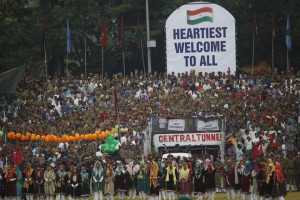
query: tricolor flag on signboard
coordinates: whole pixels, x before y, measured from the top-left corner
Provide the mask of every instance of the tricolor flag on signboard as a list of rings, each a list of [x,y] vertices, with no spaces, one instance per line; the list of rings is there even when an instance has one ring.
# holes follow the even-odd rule
[[[195,10],[187,10],[187,24],[192,25],[198,24],[204,22],[213,22],[213,9],[209,7],[205,7]]]

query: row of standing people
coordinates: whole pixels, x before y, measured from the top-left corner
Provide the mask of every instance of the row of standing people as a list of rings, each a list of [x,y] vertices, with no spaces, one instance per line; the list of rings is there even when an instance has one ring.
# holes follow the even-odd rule
[[[211,200],[215,199],[215,193],[216,189],[220,189],[220,181],[223,180],[228,199],[233,199],[238,198],[256,200],[260,199],[277,197],[282,200],[286,193],[285,180],[285,176],[280,163],[274,164],[270,158],[266,163],[236,162],[228,160],[221,166],[219,160],[214,163],[208,159],[203,161],[195,161],[194,166],[189,162],[180,162],[178,163],[174,160],[166,160],[162,163],[149,159],[147,162],[135,161],[128,164],[118,162],[114,165],[110,163],[103,164],[96,160],[93,167],[90,171],[83,167],[81,169],[71,166],[67,171],[62,164],[56,171],[48,164],[45,169],[41,166],[37,166],[34,170],[29,164],[21,171],[18,166],[14,166],[10,163],[3,174],[2,172],[0,185],[2,198],[12,199],[19,198],[24,194],[27,200],[31,200],[35,197],[39,200],[44,198],[52,200],[55,196],[57,200],[63,200],[67,197],[71,200],[75,200],[79,198],[86,199],[92,195],[95,200],[103,200],[105,195],[108,200],[114,199],[116,193],[120,199],[124,199],[127,193],[130,199],[135,199],[137,194],[144,200],[148,194],[151,199],[164,199],[172,200],[177,198],[177,195],[195,196],[199,200],[205,197]]]

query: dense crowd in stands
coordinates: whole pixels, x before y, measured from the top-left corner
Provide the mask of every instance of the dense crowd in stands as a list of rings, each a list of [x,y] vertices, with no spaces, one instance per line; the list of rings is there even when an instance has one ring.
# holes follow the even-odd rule
[[[83,76],[53,77],[49,79],[37,79],[27,75],[19,85],[15,94],[3,94],[0,101],[1,119],[5,118],[6,132],[24,133],[29,132],[42,134],[73,135],[77,133],[90,133],[96,130],[111,130],[118,122],[115,116],[115,93],[118,100],[120,126],[128,128],[128,132],[122,133],[123,145],[131,144],[135,140],[133,147],[143,144],[145,133],[150,117],[154,115],[169,118],[184,118],[201,116],[205,118],[217,118],[224,115],[226,119],[226,129],[225,136],[228,143],[226,151],[227,161],[222,155],[222,162],[233,161],[247,167],[246,160],[250,161],[252,170],[257,159],[265,156],[275,159],[287,159],[286,157],[299,155],[300,150],[299,125],[300,79],[295,71],[291,70],[287,73],[280,73],[276,74],[263,72],[253,74],[247,73],[206,73],[161,74],[144,74],[136,72],[123,78],[121,74],[114,75],[111,79],[107,76],[102,77],[96,74],[89,74],[87,78]],[[36,167],[49,163],[58,170],[61,164],[70,171],[70,165],[80,165],[80,169],[86,163],[96,163],[97,154],[102,161],[102,155],[98,148],[101,141],[96,140],[91,142],[81,141],[74,143],[45,143],[10,141],[3,147],[5,137],[1,137],[1,156],[9,158],[11,162],[17,165],[24,165],[21,170],[26,169],[25,164],[31,164]],[[116,160],[112,159],[108,162],[107,158],[103,167],[109,172],[110,164],[115,171],[117,165]],[[201,169],[211,172],[212,164],[204,158],[199,164],[204,163]],[[202,156],[193,155],[194,162],[188,161],[194,167]],[[90,178],[93,170],[90,164],[89,169]],[[293,163],[294,172],[289,175],[296,174],[296,168]],[[287,170],[288,166],[281,163],[282,167]],[[122,161],[125,170],[127,161]],[[1,129],[5,126],[2,120]],[[214,198],[212,193],[209,198]],[[273,166],[275,171],[275,160]],[[138,163],[142,160],[142,155]],[[151,158],[149,163],[153,163]]]

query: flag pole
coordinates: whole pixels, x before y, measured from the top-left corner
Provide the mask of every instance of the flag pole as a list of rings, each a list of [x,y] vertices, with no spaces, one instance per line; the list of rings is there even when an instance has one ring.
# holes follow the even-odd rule
[[[253,43],[252,56],[252,76],[254,73],[254,62],[255,48],[255,37],[253,33]]]
[[[287,60],[286,73],[288,73],[289,67],[289,51],[287,47]]]
[[[272,34],[272,71],[274,74],[275,69],[274,71],[274,37]]]
[[[102,81],[104,78],[104,59],[103,61],[104,55],[104,49],[102,44],[102,73],[101,71],[102,75]]]
[[[86,67],[87,63],[87,56],[86,52],[87,54],[86,49],[86,34],[84,37],[84,42],[85,56],[85,65],[84,63],[85,69],[85,80],[87,77],[87,65]]]
[[[67,62],[66,60],[67,64],[66,73],[66,77],[68,77],[68,50],[67,52]]]
[[[125,78],[125,53],[123,50],[123,72],[124,74],[123,74]]]
[[[46,51],[45,40],[44,42],[44,57],[45,67],[46,79],[46,81],[48,76],[47,67],[47,56]]]
[[[144,55],[143,50],[143,45],[142,40],[140,40],[141,44],[141,50],[142,56],[142,60],[144,72],[144,74],[146,74],[145,67]]]

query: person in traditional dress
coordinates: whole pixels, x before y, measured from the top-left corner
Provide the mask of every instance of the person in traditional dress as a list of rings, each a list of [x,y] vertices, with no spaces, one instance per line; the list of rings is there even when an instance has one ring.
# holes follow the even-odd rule
[[[121,173],[118,178],[119,183],[118,184],[119,188],[118,186],[118,195],[119,199],[123,199],[125,198],[125,194],[128,189],[129,186],[133,184],[130,174],[127,169],[129,169],[127,168],[129,167],[124,164],[122,168],[119,169],[121,169]]]
[[[241,194],[242,185],[243,169],[244,167],[240,161],[238,161],[235,165],[235,176],[234,191],[235,191],[233,197],[233,199],[240,199],[242,195]]]
[[[71,182],[73,171],[73,165],[70,165],[70,166],[66,175],[67,183],[67,188],[66,195],[68,196],[68,200],[72,200],[71,189],[72,191]]]
[[[260,200],[263,200],[265,198],[266,192],[266,165],[263,161],[260,165],[259,171],[257,177],[258,185],[258,189]]]
[[[4,191],[5,186],[4,182],[5,183],[4,179],[5,181],[5,176],[2,168],[0,166],[0,199],[3,200],[4,200],[5,194],[5,189]]]
[[[275,167],[275,171],[272,173],[274,173],[273,180],[274,180],[273,184],[272,193],[273,197],[278,197],[278,200],[284,200],[284,196],[288,195],[287,194],[287,191],[285,181],[285,175],[282,168],[281,164],[278,162],[276,162]]]
[[[109,162],[106,167],[105,178],[105,192],[107,199],[108,200],[113,200],[114,198],[114,180],[115,174],[112,166]]]
[[[17,180],[16,184],[17,190],[16,188],[17,194],[17,200],[20,200],[22,198],[23,194],[23,173],[21,171],[19,166],[17,165],[15,165],[15,170],[17,174]]]
[[[120,195],[122,194],[119,192],[120,186],[120,185],[122,182],[122,172],[123,166],[121,162],[122,161],[117,160],[119,161],[116,161],[115,176],[114,178],[115,180],[114,188],[118,195],[119,199],[122,197]]]
[[[224,175],[224,184],[227,194],[227,198],[230,199],[234,199],[235,191],[234,193],[235,176],[235,168],[232,164],[232,162],[231,160],[227,160],[226,164],[224,166],[223,177]]]
[[[245,166],[243,170],[242,181],[242,188],[243,198],[242,198],[243,200],[250,199],[250,190],[251,174],[251,164],[249,160],[248,159],[245,163]]]
[[[44,197],[45,192],[44,191],[44,171],[43,169],[39,164],[35,170],[34,174],[35,188],[35,193],[34,191],[37,200],[42,200]]]
[[[99,161],[96,161],[93,168],[92,176],[93,188],[94,196],[94,200],[103,200],[104,181],[104,176],[105,174],[101,164]]]
[[[23,172],[24,176],[23,187],[23,193],[24,193],[27,200],[33,200],[34,194],[34,169],[31,168],[31,164],[28,163],[24,169]]]
[[[269,158],[267,161],[266,172],[266,198],[270,198],[271,200],[272,196],[273,180],[273,173],[275,169],[275,167],[273,163],[272,159]]]
[[[215,196],[215,169],[213,165],[212,161],[208,161],[204,170],[204,174],[205,182],[206,191],[209,200],[214,200]]]
[[[128,194],[130,199],[134,199],[136,198],[136,194],[137,178],[137,174],[139,170],[140,167],[137,161],[134,161],[129,164],[129,166],[128,171],[130,175],[130,182],[128,184],[129,186],[128,187],[129,191],[128,189]]]
[[[6,169],[5,174],[5,196],[7,200],[14,200],[16,198],[17,194],[16,188],[17,174],[15,168],[14,168],[12,163],[9,163]]]
[[[150,163],[150,168],[149,175],[148,175],[150,179],[150,191],[149,196],[150,194],[149,200],[158,200],[159,196],[159,179],[161,178],[161,174],[160,173],[158,164],[155,162],[153,158],[149,158]]]
[[[71,189],[71,195],[73,200],[79,199],[81,195],[81,190],[79,189],[81,189],[80,185],[81,181],[80,174],[78,172],[77,167],[73,167],[70,181]]]
[[[221,157],[219,156],[217,156],[217,159],[214,164],[216,172],[215,175],[216,191],[217,192],[221,192],[221,182],[222,176],[223,164],[221,160]]]
[[[181,194],[183,194],[187,196],[189,196],[191,194],[190,181],[191,173],[188,167],[187,168],[187,164],[185,161],[183,164],[182,170],[181,168],[179,178],[180,186],[180,190]]]
[[[145,168],[144,164],[140,164],[140,169],[138,173],[137,174],[137,190],[139,194],[140,199],[146,199],[146,195],[149,193],[149,189],[148,176],[145,170]]]
[[[250,188],[251,198],[249,199],[254,200],[258,200],[258,184],[257,177],[259,172],[259,168],[257,163],[255,161],[253,169],[251,172],[251,184]]]
[[[86,169],[85,167],[82,167],[80,174],[81,182],[81,196],[83,200],[87,200],[90,195],[90,179],[89,174]]]
[[[55,189],[56,196],[56,200],[65,200],[65,198],[67,190],[67,172],[65,170],[63,165],[60,165],[59,169],[56,173],[56,191]]]
[[[160,190],[159,191],[159,200],[164,199],[162,200],[166,200],[166,186],[165,182],[166,172],[166,166],[167,162],[165,161],[164,161],[160,163],[159,168],[161,175],[161,177],[159,181]]]
[[[44,189],[46,197],[47,200],[53,200],[53,199],[55,192],[55,174],[53,170],[50,165],[47,165],[46,169],[44,173]]]
[[[194,188],[194,194],[197,198],[197,200],[202,200],[203,196],[205,192],[205,187],[203,171],[205,169],[203,169],[201,164],[198,160],[195,165],[194,170],[192,176],[193,176]]]
[[[168,199],[169,200],[175,200],[176,196],[175,195],[176,186],[177,178],[177,170],[173,165],[172,161],[170,161],[169,160],[168,165],[166,172],[166,188]]]

